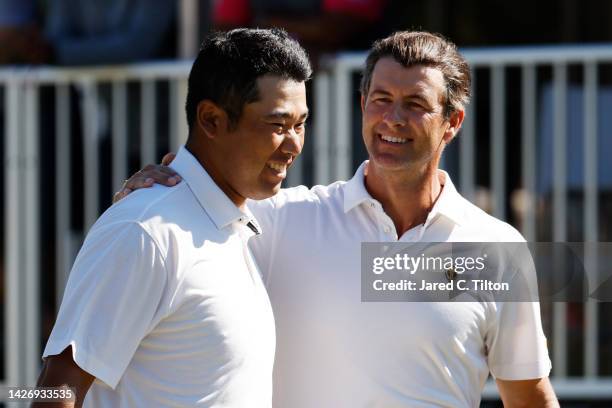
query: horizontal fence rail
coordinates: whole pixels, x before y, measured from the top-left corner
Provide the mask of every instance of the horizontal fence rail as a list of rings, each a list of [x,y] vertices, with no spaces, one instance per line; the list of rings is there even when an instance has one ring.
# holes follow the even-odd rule
[[[83,236],[101,212],[112,191],[116,191],[131,172],[145,164],[158,161],[161,151],[175,150],[186,140],[187,132],[184,109],[190,61],[83,68],[0,68],[0,85],[3,97],[4,168],[4,221],[5,385],[33,385],[40,367],[40,341],[44,318],[40,301],[49,290],[42,286],[42,275],[54,270],[54,304],[59,306],[68,274]],[[575,159],[567,115],[577,114],[568,107],[580,94],[580,114],[583,214],[580,224],[580,239],[591,243],[602,239],[599,226],[612,220],[600,218],[601,166],[612,172],[609,164],[599,162],[602,137],[610,137],[609,130],[600,128],[602,108],[612,113],[612,106],[602,107],[604,65],[612,63],[612,45],[505,47],[461,50],[473,70],[472,98],[459,138],[447,150],[443,164],[458,183],[461,193],[501,219],[511,219],[514,196],[520,189],[521,218],[513,220],[529,242],[541,239],[543,231],[539,203],[544,195],[549,198],[550,240],[563,241],[574,239],[566,221],[574,215],[569,198],[570,157]],[[308,178],[318,185],[349,178],[362,158],[357,147],[361,140],[356,80],[365,60],[366,53],[343,53],[325,57],[313,81],[314,103],[314,127],[307,143],[313,143],[312,168],[307,168],[303,157],[297,160],[288,180],[290,185],[302,184]],[[580,375],[575,375],[568,363],[572,352],[568,314],[574,310],[566,304],[559,302],[541,307],[553,365],[553,382],[559,396],[567,398],[612,398],[612,377],[601,374],[601,304],[587,301],[582,309]],[[41,185],[53,185],[53,213],[44,211],[49,198],[41,193]],[[48,252],[44,227],[52,230],[52,267],[44,257]],[[549,177],[542,188],[542,162],[550,163]],[[488,383],[483,396],[495,397],[494,385]],[[571,75],[578,66],[581,80],[576,82]],[[549,151],[549,159],[541,159],[543,147]],[[47,217],[53,218],[52,227],[43,226]],[[516,132],[507,124],[518,120]],[[514,178],[509,167],[521,174]],[[52,133],[53,143],[44,141]]]

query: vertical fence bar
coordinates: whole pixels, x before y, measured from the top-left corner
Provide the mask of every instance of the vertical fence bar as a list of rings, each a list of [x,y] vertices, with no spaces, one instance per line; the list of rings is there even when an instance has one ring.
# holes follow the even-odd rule
[[[72,239],[70,228],[71,200],[70,175],[71,160],[70,149],[70,126],[69,122],[70,106],[69,84],[58,84],[56,88],[55,102],[56,126],[56,167],[55,172],[56,194],[56,207],[55,211],[56,223],[55,239],[56,253],[56,306],[60,306],[72,261]]]
[[[141,81],[141,92],[140,96],[141,108],[140,114],[141,134],[140,146],[141,158],[141,167],[147,164],[151,164],[156,162],[156,139],[155,124],[156,120],[155,113],[156,109],[155,108],[156,101],[155,82],[151,79]]]
[[[178,96],[179,91],[178,88],[178,79],[172,78],[169,81],[169,130],[169,147],[171,151],[175,151],[179,148],[178,139],[178,132],[179,112],[176,105],[179,105]]]
[[[37,83],[27,81],[25,91],[25,113],[24,154],[25,175],[23,179],[25,192],[24,211],[24,226],[27,245],[24,249],[24,284],[23,289],[25,294],[22,305],[23,315],[25,322],[25,335],[22,340],[25,348],[24,359],[21,363],[24,371],[24,385],[33,386],[36,382],[40,367],[40,305],[40,214],[39,210],[40,197],[39,190],[40,186],[39,173],[40,160],[39,151],[39,89]]]
[[[322,71],[316,75],[314,82],[315,113],[314,134],[314,184],[327,184],[332,180],[331,176],[330,143],[330,139],[331,117],[330,112],[332,108],[330,101],[330,77],[328,71]]]
[[[475,197],[475,132],[476,110],[476,71],[472,69],[471,76],[472,76],[471,103],[466,108],[466,113],[459,141],[460,156],[459,159],[460,186],[462,195],[468,200],[473,201]]]
[[[126,84],[124,80],[118,80],[112,83],[112,169],[113,191],[117,191],[122,186],[123,180],[127,177],[128,173],[127,162],[128,158],[127,149],[127,97]]]
[[[598,164],[597,143],[598,131],[597,126],[598,116],[597,85],[598,79],[597,62],[589,61],[584,64],[584,173],[585,192],[584,219],[584,238],[586,251],[585,256],[585,267],[587,271],[598,271],[598,259],[597,248],[595,244],[598,240],[598,178],[597,172]],[[598,341],[598,303],[592,299],[588,299],[585,304],[585,315],[584,368],[585,376],[589,378],[596,378],[598,371],[598,356],[599,352]]]
[[[22,341],[24,333],[23,327],[25,323],[21,308],[21,279],[22,257],[21,250],[26,244],[22,226],[23,181],[22,130],[22,113],[23,115],[21,84],[16,77],[11,77],[7,84],[5,91],[5,107],[6,111],[5,120],[5,202],[4,206],[6,227],[5,238],[6,269],[5,278],[5,331],[6,335],[5,358],[5,378],[8,385],[15,386],[23,384],[25,379],[22,375],[22,363],[24,358]]]
[[[491,131],[492,138],[491,143],[491,187],[493,198],[493,215],[502,220],[506,219],[506,204],[505,172],[506,168],[505,151],[505,110],[506,106],[505,75],[505,67],[502,65],[494,65],[491,69],[491,94],[490,98],[492,102]]]
[[[187,80],[183,78],[177,78],[170,81],[170,104],[169,108],[170,118],[169,122],[170,132],[170,147],[173,152],[177,152],[180,146],[186,142],[188,135],[188,126],[185,117],[185,110],[184,110],[187,93]]]
[[[98,216],[99,208],[99,150],[98,152],[99,138],[98,95],[96,82],[92,79],[88,78],[81,83],[82,96],[83,126],[84,175],[84,203],[85,233],[93,225]]]
[[[553,68],[554,119],[553,156],[553,242],[564,242],[567,238],[567,187],[566,164],[567,126],[566,106],[567,100],[567,67],[565,63],[556,63]],[[555,302],[553,306],[553,337],[554,341],[553,356],[553,365],[556,377],[563,378],[567,376],[567,304],[563,302]]]
[[[335,105],[335,130],[333,133],[333,139],[331,161],[334,164],[332,176],[334,180],[346,180],[350,177],[352,168],[351,111],[352,107],[351,78],[351,70],[339,61],[337,61],[333,69],[333,88]]]
[[[199,26],[198,23],[198,17],[199,13],[197,0],[179,0],[177,5],[178,9],[179,22],[178,29],[179,29],[178,42],[179,56],[184,59],[194,57],[197,51]]]
[[[535,65],[531,64],[522,65],[522,154],[522,184],[526,200],[524,204],[524,218],[522,224],[522,232],[528,242],[532,242],[536,241],[536,229],[535,204],[537,200],[536,185],[536,143],[535,139],[536,123],[536,72]]]

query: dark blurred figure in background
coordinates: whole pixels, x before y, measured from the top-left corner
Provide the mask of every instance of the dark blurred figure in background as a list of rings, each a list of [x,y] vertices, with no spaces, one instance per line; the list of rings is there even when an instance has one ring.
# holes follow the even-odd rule
[[[47,2],[45,34],[51,45],[53,62],[58,65],[102,65],[125,64],[165,58],[174,58],[176,53],[175,35],[177,2],[172,0],[53,0]],[[99,84],[97,104],[98,122],[87,126],[96,126],[95,138],[103,156],[110,154],[110,130],[111,88],[109,84]],[[128,85],[128,135],[138,135],[140,130],[135,119],[139,117],[138,109],[141,105],[139,88],[133,84]],[[130,137],[129,147],[130,155],[137,158],[140,147],[137,138]],[[82,105],[79,113],[72,115],[73,128],[82,129],[82,124],[78,122],[79,115],[84,118]],[[81,136],[74,136],[71,144],[75,147],[74,151],[81,152],[82,146]],[[75,92],[81,96],[84,91],[78,84]],[[74,184],[81,186],[83,181],[77,177]],[[73,158],[77,164],[80,160],[80,153]],[[107,200],[100,203],[103,207],[108,205]],[[108,160],[102,160],[103,166],[108,165]],[[157,101],[165,101],[162,94]],[[111,187],[102,184],[102,189]],[[102,193],[101,198],[109,195]]]
[[[55,63],[62,65],[115,64],[167,57],[173,57],[174,43],[173,39],[176,10],[176,2],[172,0],[54,0],[48,3],[46,30],[46,34],[53,47]]]
[[[387,1],[383,0],[217,0],[213,7],[213,22],[216,28],[227,29],[241,26],[282,27],[298,40],[307,50],[313,62],[317,63],[320,54],[341,50],[367,48],[376,36],[372,34],[376,23],[381,20]]]
[[[35,0],[0,0],[0,64],[40,64],[48,61],[49,55],[49,47],[44,38],[41,32],[38,11]]]

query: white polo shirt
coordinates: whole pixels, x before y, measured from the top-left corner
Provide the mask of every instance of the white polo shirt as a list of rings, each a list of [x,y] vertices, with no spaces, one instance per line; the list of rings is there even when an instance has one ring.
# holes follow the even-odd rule
[[[190,153],[182,147],[172,165],[185,181],[172,188],[160,186],[137,191],[107,210],[91,229],[79,253],[71,272],[57,320],[43,356],[56,355],[72,344],[76,364],[97,378],[87,394],[84,405],[99,407],[271,407],[272,373],[275,343],[274,321],[268,297],[246,244],[258,224],[249,215],[240,211],[219,188]]]
[[[280,408],[475,407],[479,405],[482,389],[489,373],[500,379],[513,380],[546,377],[551,368],[537,303],[401,303],[361,303],[360,246],[362,242],[424,241],[435,242],[499,242],[524,241],[523,237],[511,226],[490,216],[460,196],[447,174],[442,192],[424,224],[397,236],[392,220],[385,214],[380,203],[371,197],[364,186],[364,163],[350,181],[311,188],[299,187],[283,190],[271,199],[249,205],[266,232],[249,241],[262,270],[275,315],[277,331],[277,349],[274,378],[274,406]]]

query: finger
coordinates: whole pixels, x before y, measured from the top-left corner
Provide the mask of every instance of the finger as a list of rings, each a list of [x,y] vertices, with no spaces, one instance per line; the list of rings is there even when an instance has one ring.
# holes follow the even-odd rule
[[[150,183],[145,180],[152,179],[153,184],[156,183],[161,184],[167,186],[173,186],[179,183],[182,179],[173,169],[159,165],[152,169],[142,171],[133,177],[141,177],[147,184]]]
[[[168,152],[162,159],[161,164],[167,166],[173,161],[176,156],[176,154],[172,152]]]
[[[173,178],[175,182],[176,183],[180,182],[182,179],[178,173],[173,169],[170,167],[163,165],[161,165],[156,167],[156,171],[166,175],[168,179]]]
[[[162,184],[168,186],[172,186],[176,184],[181,181],[181,178],[175,170],[169,167],[162,165],[150,165],[152,164],[146,166],[132,177],[142,177],[146,178],[151,177],[157,183]]]
[[[157,180],[152,177],[148,177],[141,175],[135,175],[128,179],[125,183],[123,187],[132,190],[136,190],[142,188],[148,188],[153,186]],[[162,184],[164,183],[159,183]]]
[[[112,202],[115,203],[119,201],[125,197],[130,193],[132,192],[132,190],[128,188],[122,188],[122,189],[115,193],[113,197]]]

